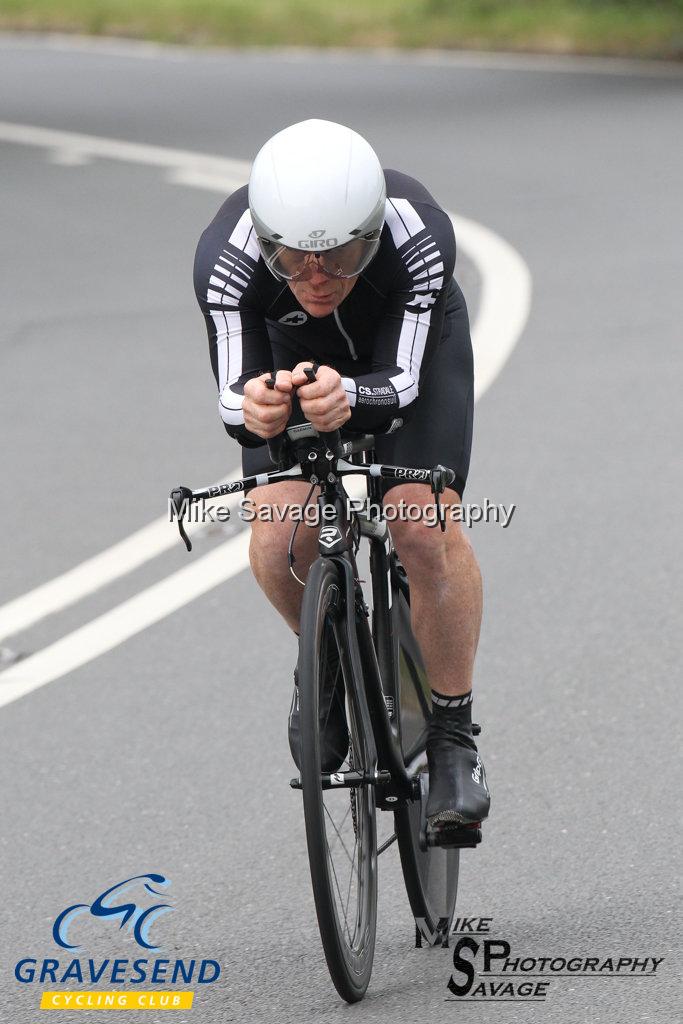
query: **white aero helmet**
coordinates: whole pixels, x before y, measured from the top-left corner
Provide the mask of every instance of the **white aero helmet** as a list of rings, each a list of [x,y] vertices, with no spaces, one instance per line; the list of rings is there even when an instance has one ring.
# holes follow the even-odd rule
[[[249,183],[249,206],[261,253],[271,272],[279,279],[302,280],[316,268],[331,277],[351,278],[362,272],[376,254],[385,215],[386,189],[383,171],[377,156],[366,140],[352,129],[329,121],[312,119],[285,128],[266,142],[254,160]]]

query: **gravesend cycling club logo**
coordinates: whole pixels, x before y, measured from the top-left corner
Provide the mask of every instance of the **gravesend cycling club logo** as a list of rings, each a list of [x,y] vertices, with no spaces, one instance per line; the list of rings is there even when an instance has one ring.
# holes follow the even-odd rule
[[[185,989],[144,991],[138,987],[145,983],[156,986],[205,985],[217,982],[222,968],[216,959],[183,959],[151,958],[147,955],[130,957],[117,955],[102,959],[73,957],[69,959],[26,957],[19,959],[14,968],[15,980],[24,985],[107,985],[105,990],[46,990],[41,993],[40,1009],[189,1009],[193,1006],[194,991]],[[52,938],[57,946],[71,954],[82,949],[89,936],[106,937],[113,943],[121,932],[133,949],[146,954],[160,952],[157,930],[163,938],[163,929],[157,922],[174,909],[165,894],[171,883],[169,878],[157,871],[132,876],[108,886],[91,900],[70,903],[55,916],[52,926]],[[122,984],[124,988],[108,988]]]
[[[68,941],[68,931],[75,919],[85,914],[90,914],[95,917],[119,922],[119,928],[123,929],[127,923],[135,940],[140,946],[155,951],[159,948],[149,941],[149,932],[153,921],[161,915],[173,910],[169,904],[156,904],[145,909],[134,902],[119,904],[113,902],[136,888],[139,882],[145,892],[155,897],[163,895],[151,885],[167,887],[170,881],[160,874],[150,874],[132,877],[111,887],[101,894],[90,904],[78,903],[68,907],[58,915],[53,926],[53,938],[57,944],[67,949],[79,949],[79,946]]]

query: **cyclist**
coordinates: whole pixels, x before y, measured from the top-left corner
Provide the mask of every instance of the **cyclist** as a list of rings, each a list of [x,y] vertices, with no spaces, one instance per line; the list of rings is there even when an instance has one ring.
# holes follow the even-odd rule
[[[344,427],[379,433],[396,417],[404,421],[398,432],[377,436],[376,451],[380,462],[427,468],[441,462],[457,472],[453,487],[444,493],[447,510],[461,502],[469,467],[473,408],[473,361],[466,304],[454,277],[455,243],[451,221],[420,182],[395,170],[383,170],[373,148],[356,131],[328,121],[308,120],[283,129],[264,144],[253,163],[249,184],[230,195],[200,238],[195,261],[195,291],[207,325],[212,368],[218,385],[219,410],[227,432],[243,446],[243,475],[269,472],[273,468],[265,441],[281,432],[290,418],[294,393],[306,419],[322,432]],[[430,775],[428,821],[437,829],[479,822],[488,815],[489,795],[485,773],[472,733],[472,673],[481,620],[481,579],[474,553],[456,517],[448,515],[446,532],[430,527],[427,513],[418,521],[413,511],[392,522],[392,538],[410,580],[412,625],[434,690],[427,749]],[[249,495],[259,513],[252,523],[250,561],[257,582],[294,632],[298,632],[302,589],[288,570],[287,550],[292,524],[259,514],[270,506],[300,505],[307,493],[306,483],[294,481],[255,487]],[[349,749],[343,698],[329,683],[320,708],[334,728],[324,734],[323,767],[330,772],[339,768]],[[390,484],[384,499],[399,509],[432,507],[434,500],[426,483]],[[297,538],[296,563],[306,569],[317,555],[317,531],[301,529]],[[288,726],[292,754],[298,763],[298,694],[296,684]],[[314,366],[317,378],[310,384],[303,369]],[[275,388],[265,385],[275,371]]]

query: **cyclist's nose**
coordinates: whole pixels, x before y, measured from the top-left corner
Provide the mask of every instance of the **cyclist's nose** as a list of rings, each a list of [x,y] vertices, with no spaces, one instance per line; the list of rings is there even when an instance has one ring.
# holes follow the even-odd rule
[[[329,276],[322,271],[319,261],[315,258],[309,266],[309,283],[315,285],[321,285],[325,283],[329,283]]]

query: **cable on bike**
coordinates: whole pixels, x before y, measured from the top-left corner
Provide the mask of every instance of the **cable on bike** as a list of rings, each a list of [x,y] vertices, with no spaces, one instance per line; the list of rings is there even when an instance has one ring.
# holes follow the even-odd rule
[[[294,551],[293,550],[296,536],[298,529],[302,522],[298,519],[290,537],[288,548],[288,564],[290,572],[297,582],[303,587],[305,587],[305,581],[301,580],[296,573],[293,568],[295,561]],[[313,483],[304,502],[303,509],[307,507],[317,484]]]

